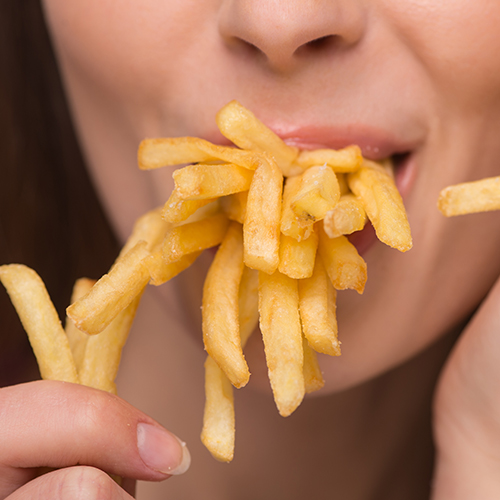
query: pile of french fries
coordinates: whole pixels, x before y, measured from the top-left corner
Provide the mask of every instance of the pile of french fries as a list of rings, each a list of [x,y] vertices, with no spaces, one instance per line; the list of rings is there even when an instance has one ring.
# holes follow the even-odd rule
[[[238,102],[232,101],[218,112],[216,119],[220,131],[235,147],[218,146],[199,138],[187,137],[143,140],[138,151],[139,167],[144,170],[189,164],[174,171],[175,188],[165,205],[142,216],[108,274],[93,284],[85,279],[68,310],[66,333],[54,317],[42,347],[33,339],[37,313],[51,306],[49,297],[35,299],[26,312],[26,298],[16,301],[19,289],[32,278],[11,276],[34,273],[19,266],[1,266],[0,278],[8,290],[30,336],[44,378],[57,378],[114,391],[114,379],[124,341],[146,284],[161,285],[192,265],[203,250],[218,247],[204,284],[202,311],[203,340],[208,354],[205,365],[206,401],[201,439],[215,458],[222,461],[233,460],[235,435],[233,388],[245,387],[251,375],[242,351],[248,338],[260,325],[273,395],[280,415],[289,416],[298,406],[306,393],[320,389],[324,384],[316,353],[340,356],[336,312],[336,290],[352,289],[362,294],[367,277],[366,263],[346,236],[362,229],[369,220],[381,241],[403,252],[412,247],[409,223],[388,162],[377,163],[363,159],[359,147],[351,146],[340,150],[322,149],[308,152],[286,144]],[[54,363],[68,366],[53,374]]]

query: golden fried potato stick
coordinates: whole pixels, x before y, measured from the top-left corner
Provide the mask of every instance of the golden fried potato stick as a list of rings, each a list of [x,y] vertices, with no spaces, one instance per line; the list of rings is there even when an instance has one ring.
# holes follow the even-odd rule
[[[299,308],[303,331],[305,337],[310,345],[315,351],[333,356],[338,356],[341,354],[336,315],[336,292],[328,276],[321,260],[318,255],[314,267],[314,272],[310,278],[299,280],[298,284],[299,296]]]
[[[287,145],[287,144],[266,126],[251,112],[236,101],[233,100],[221,109],[216,116],[216,123],[221,133],[239,147],[245,150],[255,151],[272,155],[278,166],[285,176],[292,175],[291,166],[299,152],[298,148]]]
[[[202,442],[217,460],[229,463],[234,457],[235,434],[235,416],[232,385],[227,377],[209,355],[205,363],[205,393],[206,397],[201,438]],[[239,291],[239,319],[241,343],[243,348],[250,335],[255,329],[258,323],[258,272],[245,266],[241,279]]]
[[[303,341],[304,363],[303,367],[305,390],[306,393],[312,393],[322,388],[325,382],[319,365],[316,352],[310,347],[304,336]]]
[[[239,292],[239,318],[240,334],[242,347],[244,347],[250,336],[258,326],[259,316],[258,303],[259,299],[258,290],[259,285],[258,272],[245,266],[241,278]]]
[[[412,246],[412,240],[410,228],[401,196],[391,176],[378,164],[365,160],[362,167],[356,172],[348,175],[348,184],[352,191],[362,202],[367,215],[375,229],[378,239],[384,243],[403,252],[409,250]]]
[[[66,334],[44,284],[36,272],[26,266],[18,264],[0,266],[0,280],[5,287],[27,333],[38,363],[42,379],[57,380],[75,383],[79,382],[77,371]]]
[[[217,213],[216,214],[197,221],[183,224],[172,229],[166,236],[163,243],[163,258],[167,264],[178,260],[186,255],[213,247],[219,244],[225,236],[229,222],[224,213]]]
[[[315,166],[306,170],[301,176],[301,184],[296,194],[290,201],[290,205],[296,216],[300,219],[311,220],[315,221],[322,220],[327,212],[333,209],[338,202],[340,197],[340,188],[335,174],[331,168],[327,166]]]
[[[204,283],[202,309],[202,324],[204,344],[209,355],[220,367],[235,387],[239,388],[244,386],[248,382],[250,375],[242,350],[239,326],[238,302],[240,281],[243,273],[243,238],[241,225],[235,222],[231,222],[208,272]]]
[[[147,249],[151,250],[159,246],[163,240],[166,234],[172,227],[172,225],[163,220],[161,214],[161,208],[157,208],[146,213],[137,219],[134,225],[132,232],[120,252],[116,260],[118,261],[135,246],[141,241],[145,241],[147,244]]]
[[[100,278],[86,295],[67,308],[67,314],[73,321],[78,329],[92,335],[102,332],[120,312],[128,306],[142,291],[147,284],[150,278],[148,270],[144,263],[144,259],[150,255],[145,241],[139,241],[134,247],[116,261],[109,273]]]
[[[294,177],[288,177],[285,182],[283,194],[282,209],[281,216],[280,229],[282,233],[299,241],[306,239],[312,234],[314,226],[314,221],[311,219],[300,219],[293,210],[291,204],[294,198],[297,194],[301,185],[301,179],[299,175]]]
[[[122,350],[125,344],[141,298],[142,291],[125,309],[118,314],[107,328],[98,335],[94,335],[89,338],[86,347],[83,361],[79,373],[80,383],[84,385],[116,394],[116,387],[115,380],[120,363]]]
[[[362,203],[352,194],[344,194],[340,199],[336,206],[326,214],[323,223],[324,229],[326,233],[331,239],[342,235],[348,235],[363,229],[367,221],[367,217]]]
[[[85,350],[89,335],[77,329],[72,320],[68,317],[66,317],[65,330],[77,370],[79,373],[84,358]],[[71,298],[71,303],[73,303],[77,300],[85,295],[91,288],[95,284],[96,280],[85,278],[81,278],[75,281]]]
[[[225,146],[219,146],[202,139],[193,137],[181,137],[177,138],[166,138],[146,139],[141,142],[138,151],[138,160],[139,168],[143,170],[149,170],[169,166],[173,166],[183,164],[216,161],[221,161],[235,164],[253,170],[257,168],[259,164],[259,160],[253,152]]]
[[[441,191],[438,201],[438,208],[446,217],[496,210],[500,210],[500,176],[469,182],[463,183],[447,187]]]
[[[364,290],[367,277],[367,267],[365,261],[358,253],[356,249],[345,236],[330,239],[326,234],[321,224],[317,224],[319,237],[318,251],[330,279],[335,289],[340,290],[349,289],[353,289],[362,294]]]
[[[318,235],[314,231],[308,238],[300,241],[288,236],[281,234],[279,251],[280,255],[279,271],[283,274],[295,279],[302,279],[312,276],[318,243]]]
[[[169,198],[162,209],[161,216],[164,221],[172,223],[178,223],[186,220],[191,216],[199,209],[216,200],[215,198],[211,199],[184,200],[180,198],[176,190],[174,188]]]
[[[248,191],[242,191],[244,192],[235,193],[224,197],[220,199],[220,204],[222,209],[229,219],[236,221],[243,224],[246,212],[247,203],[248,197]]]
[[[272,276],[262,272],[259,273],[259,299],[260,327],[264,343],[266,360],[269,372],[269,377],[275,400],[279,413],[285,417],[291,414],[302,402],[305,392],[303,366],[304,358],[302,342],[302,332],[298,309],[299,303],[297,281],[276,271]]]
[[[313,166],[320,165],[327,165],[333,169],[336,173],[343,173],[354,172],[361,166],[363,159],[360,148],[354,144],[345,148],[338,150],[329,149],[305,150],[301,151],[293,163],[301,169],[305,170]]]
[[[173,278],[192,265],[201,254],[203,252],[199,251],[184,255],[179,259],[173,262],[166,263],[164,258],[162,250],[157,250],[143,260],[144,264],[148,270],[151,279],[150,284],[156,286],[160,286]]]
[[[281,205],[283,181],[283,175],[273,159],[262,153],[262,161],[260,166],[255,172],[248,194],[245,218],[243,227],[244,235],[244,261],[246,266],[271,274],[277,269],[279,262],[279,249]]]
[[[205,402],[203,424],[201,435],[201,440],[213,457],[222,462],[230,462],[233,458],[234,454],[235,432],[235,422],[234,399],[232,386],[230,381],[214,360],[208,355],[205,362]]]
[[[195,200],[206,199],[210,199],[235,193],[248,190],[252,181],[253,171],[234,164],[218,164],[214,165],[198,164],[196,165],[189,165],[183,168],[174,171],[173,175],[177,196],[183,199]]]

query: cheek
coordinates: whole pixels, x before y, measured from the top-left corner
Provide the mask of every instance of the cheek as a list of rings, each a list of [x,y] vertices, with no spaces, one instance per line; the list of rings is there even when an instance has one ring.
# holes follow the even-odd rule
[[[500,60],[498,56],[500,49],[500,38],[498,34],[498,20],[500,16],[500,3],[487,0],[445,0],[438,2],[430,0],[409,0],[403,1],[387,0],[382,2],[388,19],[398,36],[425,69],[439,95],[440,103],[447,107],[468,107],[472,109],[479,104],[498,98],[500,94]]]

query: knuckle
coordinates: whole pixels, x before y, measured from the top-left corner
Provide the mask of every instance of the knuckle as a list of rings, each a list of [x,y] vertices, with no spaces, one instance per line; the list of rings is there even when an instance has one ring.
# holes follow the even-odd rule
[[[117,485],[106,473],[99,469],[88,466],[76,466],[65,469],[53,473],[54,479],[54,491],[58,493],[52,497],[56,500],[65,500],[69,499],[76,500],[108,500],[116,498],[116,491]]]

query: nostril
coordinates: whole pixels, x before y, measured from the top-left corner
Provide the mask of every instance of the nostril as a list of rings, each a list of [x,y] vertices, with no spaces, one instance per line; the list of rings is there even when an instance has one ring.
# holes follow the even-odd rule
[[[305,44],[305,47],[312,50],[317,51],[321,50],[329,46],[334,42],[335,36],[333,35],[327,35],[310,41]]]

